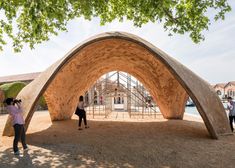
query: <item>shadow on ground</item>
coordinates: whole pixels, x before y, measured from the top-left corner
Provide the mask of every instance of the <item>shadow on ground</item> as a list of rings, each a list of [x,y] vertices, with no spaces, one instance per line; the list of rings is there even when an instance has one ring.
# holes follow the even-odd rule
[[[235,152],[235,143],[228,143],[235,140],[233,136],[223,138],[219,141],[210,139],[209,135],[203,123],[183,120],[173,120],[161,122],[121,122],[99,121],[89,121],[90,128],[81,131],[77,130],[77,120],[70,120],[68,121],[62,121],[54,122],[48,129],[38,132],[27,134],[27,140],[30,145],[30,150],[17,157],[13,156],[11,147],[6,149],[0,154],[0,167],[13,167],[15,166],[22,167],[86,167],[90,168],[97,167],[158,167],[162,168],[189,167],[234,167],[231,163],[235,163],[234,150]],[[228,158],[230,163],[223,159]]]

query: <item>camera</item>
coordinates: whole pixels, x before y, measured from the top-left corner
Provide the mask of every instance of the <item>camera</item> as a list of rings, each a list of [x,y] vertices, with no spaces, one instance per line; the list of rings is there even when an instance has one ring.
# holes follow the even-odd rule
[[[14,99],[13,102],[13,104],[20,103],[22,102],[21,99]]]

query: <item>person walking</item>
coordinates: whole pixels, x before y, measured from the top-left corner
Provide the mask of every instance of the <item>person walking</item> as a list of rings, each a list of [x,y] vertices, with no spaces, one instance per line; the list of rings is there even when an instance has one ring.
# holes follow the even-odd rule
[[[228,97],[227,99],[228,101],[227,108],[229,112],[229,117],[230,125],[232,132],[234,131],[233,124],[234,121],[235,123],[235,103],[232,99],[232,97]]]
[[[24,127],[25,122],[23,116],[23,114],[21,106],[21,100],[19,100],[12,98],[7,98],[5,101],[7,105],[6,108],[6,109],[9,113],[12,119],[12,123],[14,128],[14,133],[15,133],[14,137],[13,146],[13,150],[15,155],[19,155],[20,153],[19,154],[18,143],[20,139],[24,150],[28,150],[28,148],[26,144],[25,128]]]
[[[81,123],[82,123],[82,119],[83,119],[85,127],[85,128],[89,128],[89,126],[87,124],[86,115],[86,111],[84,109],[85,105],[84,104],[84,100],[82,95],[81,97],[80,95],[79,100],[78,106],[76,110],[76,113],[79,117],[78,128],[78,130],[82,130]]]

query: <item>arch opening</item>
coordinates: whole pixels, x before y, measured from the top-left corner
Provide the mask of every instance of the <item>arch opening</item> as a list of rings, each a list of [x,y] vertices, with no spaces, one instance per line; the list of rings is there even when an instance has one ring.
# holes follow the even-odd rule
[[[102,75],[102,77],[97,80],[94,85],[90,87],[88,91],[86,91],[84,96],[85,98],[86,110],[89,118],[98,119],[110,119],[115,120],[122,119],[120,120],[141,119],[148,119],[152,120],[157,118],[161,113],[156,102],[153,99],[149,92],[140,81],[139,81],[133,76],[127,73],[120,71],[115,71]]]
[[[148,52],[140,46],[131,43],[127,44],[125,41],[117,39],[118,40],[110,40],[108,39],[104,41],[91,44],[77,54],[73,58],[57,75],[48,87],[44,95],[47,101],[52,120],[69,119],[73,113],[78,97],[77,95],[83,95],[88,88],[102,75],[108,72],[117,70],[118,71],[124,71],[134,76],[148,88],[155,101],[158,102],[160,110],[163,112],[163,116],[166,118],[182,119],[183,116],[185,100],[187,96],[186,92],[179,83],[162,63],[158,60],[153,60],[151,53]],[[127,49],[133,52],[126,52]],[[78,93],[75,95],[72,93]]]
[[[26,123],[29,123],[33,113],[35,104],[39,97],[43,92],[47,102],[52,120],[56,120],[69,119],[73,113],[78,99],[78,95],[82,95],[101,75],[111,71],[124,71],[134,76],[147,87],[155,101],[158,102],[159,107],[164,117],[170,119],[182,119],[184,111],[185,103],[189,95],[195,103],[200,113],[210,134],[214,138],[218,138],[218,135],[226,134],[231,132],[228,125],[224,109],[216,94],[208,84],[203,80],[181,64],[151,44],[135,36],[124,33],[115,32],[113,33],[105,33],[94,37],[76,47],[63,58],[51,66],[29,85],[21,91],[18,96],[26,102],[22,107],[25,109]],[[4,135],[11,133],[8,125],[5,126]]]

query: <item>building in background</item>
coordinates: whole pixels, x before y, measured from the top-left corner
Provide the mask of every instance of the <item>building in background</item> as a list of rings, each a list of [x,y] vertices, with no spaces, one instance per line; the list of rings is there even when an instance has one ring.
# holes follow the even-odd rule
[[[41,72],[33,72],[35,73],[21,74],[8,76],[0,77],[0,85],[7,83],[16,82],[22,82],[29,83],[37,77],[40,73]]]
[[[8,76],[0,77],[0,114],[8,113],[7,112],[5,108],[4,100],[8,97],[15,97],[21,89],[36,78],[40,73],[41,72],[34,72],[36,73],[21,74]],[[46,104],[47,103],[43,103],[44,100],[41,100],[40,98],[39,104],[37,107],[37,109],[41,109],[46,108]]]
[[[221,99],[223,99],[225,96],[225,88],[224,90],[226,83],[219,83],[213,86],[213,87],[215,90],[217,94],[220,98]]]
[[[215,91],[220,98],[222,100],[226,99],[229,96],[235,99],[235,81],[231,81],[227,83],[219,83],[212,86],[215,90]],[[40,75],[40,72],[33,72],[35,73],[21,74],[8,76],[0,77],[0,85],[7,83],[16,82],[24,82],[28,84],[38,76]],[[114,100],[116,103],[120,101],[123,102],[126,95],[122,93],[124,93],[124,89],[121,87],[119,87],[118,92],[118,96],[120,93],[120,97],[117,96],[116,95]],[[103,83],[105,82],[98,81],[103,79],[99,79],[97,82],[103,85],[100,85],[98,84],[96,89],[97,93],[105,87]],[[134,87],[129,89],[135,93],[133,94],[140,95],[139,90],[141,90],[139,87],[138,89]],[[108,88],[113,88],[112,90],[114,90],[116,86],[109,80],[106,82],[106,86],[107,84],[109,85]],[[101,105],[104,98],[102,95],[100,96],[95,95],[97,96],[97,103],[99,104],[101,100]],[[89,94],[87,99],[91,100],[91,93],[87,93]],[[137,96],[140,97],[142,96]]]
[[[225,97],[229,97],[229,96],[233,98],[235,98],[235,81],[230,81],[232,82],[228,82],[225,86],[224,89],[224,93]]]
[[[213,86],[213,87],[215,90],[217,94],[220,98],[222,100],[224,100],[228,97],[233,97],[231,98],[235,99],[235,81],[231,81],[227,83],[220,83]]]

